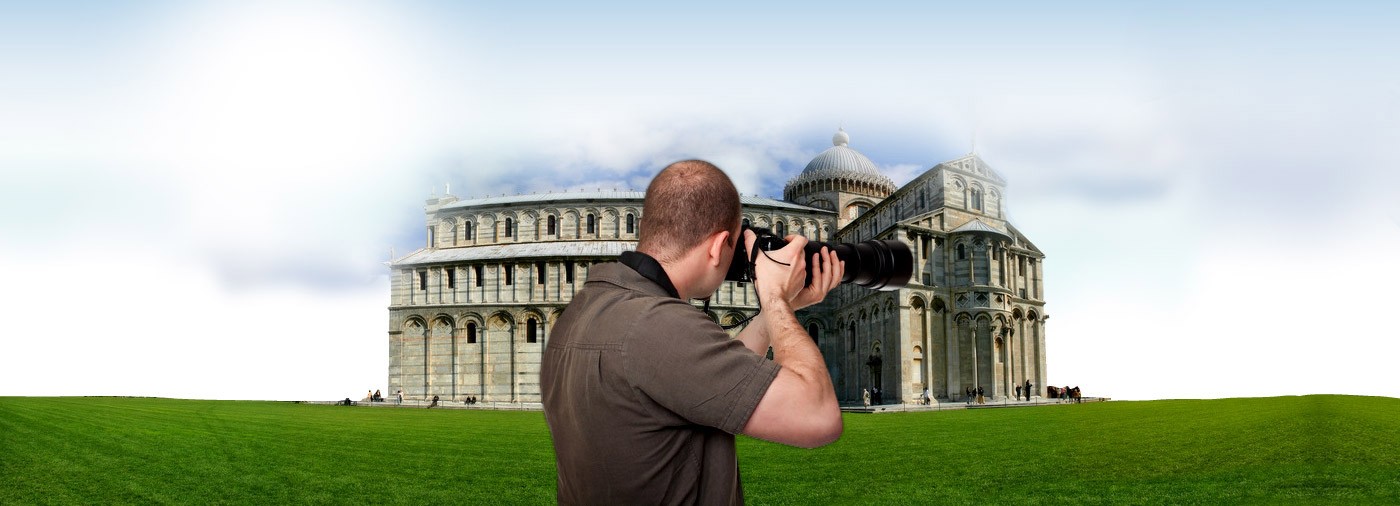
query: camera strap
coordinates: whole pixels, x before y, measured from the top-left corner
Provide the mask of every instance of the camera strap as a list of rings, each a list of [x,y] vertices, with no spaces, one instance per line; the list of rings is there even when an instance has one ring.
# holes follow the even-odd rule
[[[680,298],[679,294],[661,264],[653,258],[644,253],[633,251],[626,251],[620,255],[619,262],[631,268],[645,278],[657,284],[673,297]]]

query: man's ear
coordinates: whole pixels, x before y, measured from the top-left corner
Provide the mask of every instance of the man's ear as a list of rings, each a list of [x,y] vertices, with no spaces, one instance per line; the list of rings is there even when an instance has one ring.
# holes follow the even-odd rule
[[[709,241],[708,256],[707,263],[714,267],[720,266],[722,261],[725,248],[728,244],[730,235],[730,231],[721,231],[712,235]]]

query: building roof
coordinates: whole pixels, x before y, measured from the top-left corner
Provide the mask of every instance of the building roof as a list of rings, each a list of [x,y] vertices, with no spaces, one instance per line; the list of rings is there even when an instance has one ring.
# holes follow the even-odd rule
[[[1000,184],[1006,184],[1005,178],[999,173],[993,169],[975,154],[969,154],[960,158],[943,162],[936,165],[942,167],[985,176]]]
[[[949,233],[977,232],[992,233],[1010,238],[1011,237],[1007,232],[1000,230],[977,219],[974,219],[954,229]]]
[[[840,129],[833,137],[833,146],[822,152],[809,162],[801,174],[787,183],[788,187],[814,180],[829,179],[848,179],[870,183],[892,192],[895,188],[893,181],[879,172],[875,164],[864,155],[848,146],[850,136]]]
[[[433,249],[421,249],[391,262],[392,266],[416,265],[491,260],[535,258],[579,257],[615,257],[626,251],[635,250],[637,241],[547,241]]]
[[[476,198],[458,201],[443,206],[441,210],[496,206],[501,205],[564,202],[598,202],[603,201],[614,202],[623,201],[641,204],[645,196],[645,192],[629,191],[591,191],[589,192],[567,192]],[[796,204],[780,200],[762,197],[741,195],[740,200],[742,206],[755,206],[774,207],[801,211],[830,213],[831,211]]]

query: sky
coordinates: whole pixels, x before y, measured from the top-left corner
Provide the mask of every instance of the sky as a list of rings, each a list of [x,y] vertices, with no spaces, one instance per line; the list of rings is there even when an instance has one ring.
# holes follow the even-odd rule
[[[447,191],[461,197],[591,189],[642,189],[660,166],[684,158],[706,158],[728,171],[743,194],[774,196],[843,128],[856,148],[900,184],[938,164],[974,152],[1008,179],[1006,207],[1012,223],[1045,252],[1048,382],[1115,399],[1210,398],[1338,393],[1395,396],[1388,369],[1400,351],[1400,332],[1388,316],[1400,278],[1400,48],[1400,5],[1381,2],[1171,2],[1164,5],[1133,2],[775,2],[633,3],[263,2],[0,2],[0,360],[0,395],[120,395],[218,399],[329,400],[387,388],[388,258],[424,244],[424,198]]]

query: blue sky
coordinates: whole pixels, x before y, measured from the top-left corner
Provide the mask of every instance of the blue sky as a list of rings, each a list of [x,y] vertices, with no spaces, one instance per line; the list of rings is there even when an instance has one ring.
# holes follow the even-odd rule
[[[330,399],[385,386],[388,249],[406,253],[423,242],[422,198],[449,185],[457,196],[643,186],[661,165],[687,156],[710,159],[729,171],[745,194],[775,195],[843,127],[858,148],[898,182],[973,150],[1009,179],[1008,213],[1047,255],[1050,381],[1124,399],[1342,393],[1390,395],[1384,370],[1400,347],[1384,315],[1400,269],[1390,258],[1400,245],[1400,77],[1396,6],[1379,2],[1281,3],[955,3],[711,3],[681,6],[634,3],[469,5],[431,2],[0,2],[0,273],[6,281],[0,395],[146,395],[210,398]]]

